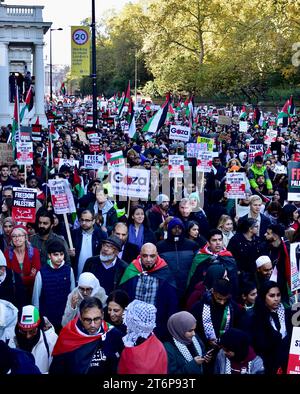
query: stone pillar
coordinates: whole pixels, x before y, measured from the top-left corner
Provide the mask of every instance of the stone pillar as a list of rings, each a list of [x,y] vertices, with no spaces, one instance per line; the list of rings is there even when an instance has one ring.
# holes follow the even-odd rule
[[[9,76],[8,53],[8,42],[0,42],[0,124],[5,126],[10,123],[13,123],[10,115],[9,100]]]
[[[47,127],[47,119],[45,114],[44,105],[44,72],[43,49],[43,44],[35,44],[34,59],[34,68],[35,84],[34,88],[35,90],[35,96],[34,100],[35,106],[35,115],[39,117],[40,123],[45,127]]]

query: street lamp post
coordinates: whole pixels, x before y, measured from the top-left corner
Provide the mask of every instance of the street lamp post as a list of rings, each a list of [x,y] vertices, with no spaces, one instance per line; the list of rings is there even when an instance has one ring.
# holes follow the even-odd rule
[[[96,64],[96,38],[95,17],[95,0],[92,0],[92,25],[91,23],[92,31],[92,75],[91,73],[92,81],[92,85],[93,105],[93,128],[95,129],[97,126],[97,85]]]
[[[59,28],[55,29],[50,28],[50,101],[51,103],[53,98],[52,95],[52,31],[59,31],[63,30],[63,28]]]

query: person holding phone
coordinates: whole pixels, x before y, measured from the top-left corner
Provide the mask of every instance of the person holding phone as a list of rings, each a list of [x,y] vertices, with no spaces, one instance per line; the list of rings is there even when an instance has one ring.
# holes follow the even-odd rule
[[[204,345],[200,338],[195,334],[196,326],[196,320],[192,314],[186,311],[181,311],[170,316],[168,320],[167,326],[170,336],[170,340],[164,344],[168,357],[168,374],[201,374],[205,373],[204,365],[212,360],[212,349],[206,353]]]

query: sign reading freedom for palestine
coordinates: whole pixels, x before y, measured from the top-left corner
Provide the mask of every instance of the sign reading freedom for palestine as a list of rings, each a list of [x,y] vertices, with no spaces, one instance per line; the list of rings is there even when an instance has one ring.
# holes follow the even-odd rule
[[[300,162],[299,162],[292,161],[288,163],[288,201],[300,201]]]
[[[13,200],[12,215],[13,219],[17,222],[27,222],[31,223],[35,222],[36,210],[36,202],[37,190],[29,188],[21,188],[13,187]]]

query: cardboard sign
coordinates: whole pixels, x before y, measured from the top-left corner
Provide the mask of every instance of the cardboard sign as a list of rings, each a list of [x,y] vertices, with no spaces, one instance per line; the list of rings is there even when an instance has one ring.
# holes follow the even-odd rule
[[[100,169],[100,167],[102,171],[104,164],[104,156],[102,155],[84,155],[84,167],[87,169]]]
[[[224,125],[231,126],[232,122],[232,118],[228,116],[220,115],[218,115],[218,118],[217,123],[220,125]]]
[[[211,172],[212,168],[212,161],[213,157],[212,156],[212,152],[199,152],[199,154],[197,160],[197,165],[196,169],[197,171],[206,172]]]
[[[297,243],[291,243],[290,246],[290,259],[291,279],[291,292],[293,292],[296,290],[300,289],[299,265],[300,263],[300,242],[295,242]]]
[[[289,357],[287,370],[287,374],[300,374],[300,327],[293,327],[291,342],[290,347]]]
[[[300,162],[296,162],[294,161],[288,163],[288,201],[300,201]]]
[[[184,167],[184,156],[182,155],[169,155],[168,168],[169,172],[169,176],[170,178],[174,177],[174,178],[178,177],[182,178],[183,177]]]
[[[10,165],[15,164],[15,160],[13,158],[13,148],[11,144],[4,143],[0,143],[0,164],[6,164],[10,166]]]
[[[76,212],[76,208],[74,202],[73,196],[71,191],[69,182],[65,179],[58,178],[60,179],[52,179],[48,181],[48,185],[50,189],[52,205],[56,214],[60,214]]]
[[[16,144],[17,150],[16,157],[16,161],[18,165],[32,165],[33,163],[33,143],[31,142],[17,142]]]
[[[170,125],[170,128],[169,139],[178,140],[188,142],[190,137],[190,133],[191,131],[190,127],[183,126],[179,125]]]
[[[113,167],[111,171],[111,183],[112,187],[113,195],[118,196],[124,196],[142,198],[148,199],[149,192],[150,176],[150,171],[141,169],[131,168],[117,168]]]
[[[21,188],[13,187],[13,197],[12,218],[17,222],[25,222],[34,223],[36,216],[36,204],[37,190],[29,188]]]
[[[94,153],[95,152],[99,152],[100,150],[99,144],[100,142],[100,138],[98,134],[99,133],[93,132],[87,132],[87,136],[89,140],[89,146],[90,152]]]
[[[238,199],[242,199],[246,197],[245,193],[246,187],[246,183],[245,174],[243,173],[231,172],[233,173],[226,173],[226,187],[227,197],[229,198]]]
[[[264,151],[263,150],[263,145],[261,144],[250,144],[249,146],[248,155],[248,159],[249,163],[253,163],[254,161],[255,156],[259,155],[262,156],[263,156]]]

